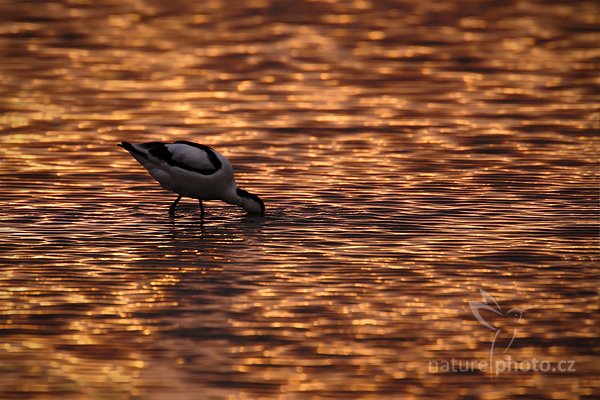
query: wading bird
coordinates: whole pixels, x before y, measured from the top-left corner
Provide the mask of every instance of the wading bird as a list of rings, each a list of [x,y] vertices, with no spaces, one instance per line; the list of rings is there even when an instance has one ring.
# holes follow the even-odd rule
[[[227,203],[242,206],[248,213],[264,215],[265,206],[262,200],[256,195],[239,188],[235,181],[233,168],[224,156],[207,146],[187,141],[177,141],[173,143],[152,142],[139,144],[134,144],[124,141],[118,145],[128,151],[161,185],[165,189],[178,194],[177,198],[169,208],[169,215],[173,216],[176,207],[183,196],[198,199],[202,216],[204,213],[203,200],[221,200]]]

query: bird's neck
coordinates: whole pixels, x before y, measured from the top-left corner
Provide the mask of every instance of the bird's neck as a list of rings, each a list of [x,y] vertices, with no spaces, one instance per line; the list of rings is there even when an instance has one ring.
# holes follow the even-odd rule
[[[242,198],[237,194],[237,185],[230,190],[228,191],[222,200],[227,203],[235,205],[241,206],[242,202]]]

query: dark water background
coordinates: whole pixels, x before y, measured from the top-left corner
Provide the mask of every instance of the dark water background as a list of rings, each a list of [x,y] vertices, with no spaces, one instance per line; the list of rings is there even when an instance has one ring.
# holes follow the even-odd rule
[[[595,1],[276,1],[6,1],[0,1],[0,398],[7,399],[390,398],[560,399],[599,398],[598,281],[598,203],[600,7]],[[186,200],[173,221],[166,214],[174,195],[164,192],[116,142],[185,139],[213,146],[231,159],[241,186],[262,196],[268,206],[265,219],[248,217],[233,206],[208,201],[205,221],[200,219],[195,201]],[[468,302],[481,301],[480,288],[492,295],[504,312],[513,307],[526,309],[520,322],[497,318],[505,333],[517,328],[515,342],[496,359],[574,361],[575,371],[511,371],[491,378],[487,372],[432,371],[432,363],[451,359],[487,361],[494,333],[476,321]]]

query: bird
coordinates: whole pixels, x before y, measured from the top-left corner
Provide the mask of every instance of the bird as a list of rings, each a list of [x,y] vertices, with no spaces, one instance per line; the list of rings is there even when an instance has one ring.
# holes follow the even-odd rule
[[[221,200],[227,203],[240,206],[249,214],[265,215],[265,206],[260,197],[238,187],[235,181],[233,168],[227,158],[209,146],[183,140],[171,143],[153,142],[135,144],[124,141],[117,145],[128,151],[160,184],[165,189],[179,195],[169,208],[169,215],[173,217],[177,206],[182,197],[188,197],[198,199],[201,213],[204,217],[203,200]]]

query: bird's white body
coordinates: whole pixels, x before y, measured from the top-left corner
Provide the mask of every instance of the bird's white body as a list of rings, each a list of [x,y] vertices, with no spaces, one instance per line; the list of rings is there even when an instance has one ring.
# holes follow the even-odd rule
[[[201,174],[196,172],[170,165],[163,160],[153,156],[141,144],[131,144],[135,148],[148,156],[146,157],[136,153],[131,153],[149,172],[161,185],[165,189],[189,197],[204,200],[222,200],[229,197],[234,198],[234,193],[237,186],[235,182],[233,169],[227,159],[217,151],[212,150],[221,163],[221,167],[211,174]],[[164,145],[179,162],[199,169],[209,169],[214,168],[205,151],[182,143],[173,143]]]
[[[195,198],[199,200],[221,200],[231,204],[240,205],[250,213],[264,213],[264,205],[258,197],[238,188],[234,176],[234,171],[226,157],[210,147],[186,141],[181,141],[173,143],[152,142],[140,144],[132,144],[124,141],[120,146],[126,149],[165,189],[186,197]],[[179,198],[172,206],[171,213],[178,202]]]

